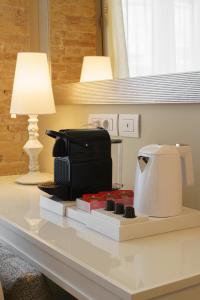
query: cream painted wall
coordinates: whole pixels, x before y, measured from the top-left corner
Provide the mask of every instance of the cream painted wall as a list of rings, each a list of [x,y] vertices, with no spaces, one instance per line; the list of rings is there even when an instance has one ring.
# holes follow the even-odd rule
[[[44,149],[40,157],[42,170],[49,171],[53,171],[53,161],[51,154],[53,144],[53,140],[44,135],[45,129],[53,129],[57,130],[63,128],[77,128],[86,124],[88,115],[90,113],[139,113],[141,116],[141,138],[124,138],[123,143],[123,181],[125,187],[132,188],[134,183],[135,166],[138,149],[145,145],[152,143],[168,144],[183,143],[191,144],[193,150],[193,154],[195,177],[195,185],[192,187],[184,188],[184,201],[188,206],[200,209],[200,137],[199,133],[200,129],[200,104],[175,104],[169,105],[165,104],[161,105],[112,105],[75,105],[57,106],[57,114],[50,116],[46,116],[40,117],[40,128],[41,134],[40,139],[44,145]]]

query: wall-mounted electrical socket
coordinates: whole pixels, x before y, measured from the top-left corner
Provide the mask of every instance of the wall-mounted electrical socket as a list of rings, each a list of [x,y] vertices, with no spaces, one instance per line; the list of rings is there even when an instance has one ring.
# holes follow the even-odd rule
[[[118,136],[118,115],[116,114],[90,114],[88,119],[88,123],[97,127],[102,127],[108,131],[111,136]]]
[[[134,137],[138,138],[139,136],[139,115],[137,114],[120,114],[119,117],[119,135],[123,137]]]

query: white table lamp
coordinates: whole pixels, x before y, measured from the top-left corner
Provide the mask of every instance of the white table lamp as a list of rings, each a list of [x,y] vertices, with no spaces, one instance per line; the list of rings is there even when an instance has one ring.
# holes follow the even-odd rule
[[[80,82],[96,81],[100,80],[104,80],[113,79],[111,64],[110,57],[104,56],[85,56],[83,60],[82,69],[81,71]]]
[[[23,53],[18,53],[14,81],[11,103],[10,113],[13,115],[29,115],[28,124],[29,139],[24,146],[25,151],[29,157],[29,173],[21,176],[15,181],[22,184],[37,184],[49,181],[50,177],[47,174],[39,172],[38,156],[43,147],[38,138],[38,114],[50,114],[55,113],[55,107],[50,76],[49,71],[47,56],[45,53],[32,53],[27,52]]]

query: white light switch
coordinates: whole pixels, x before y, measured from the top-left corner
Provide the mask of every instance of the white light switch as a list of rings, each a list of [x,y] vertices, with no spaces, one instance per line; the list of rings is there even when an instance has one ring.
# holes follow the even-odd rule
[[[119,134],[120,136],[129,137],[139,137],[139,115],[137,114],[120,114],[119,117]]]
[[[123,132],[133,132],[134,130],[134,123],[133,119],[125,119],[122,121],[121,128]]]

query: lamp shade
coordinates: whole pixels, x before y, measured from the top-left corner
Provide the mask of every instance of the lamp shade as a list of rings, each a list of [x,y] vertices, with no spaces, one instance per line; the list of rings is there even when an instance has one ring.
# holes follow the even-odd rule
[[[15,73],[10,112],[11,114],[28,115],[48,114],[55,113],[55,107],[50,76],[49,71],[47,56],[45,53],[33,53],[25,52],[23,53],[18,53],[16,66]]]
[[[85,56],[83,60],[82,69],[81,73],[80,82],[95,81],[102,80],[113,79],[111,64],[110,58],[105,56]]]

